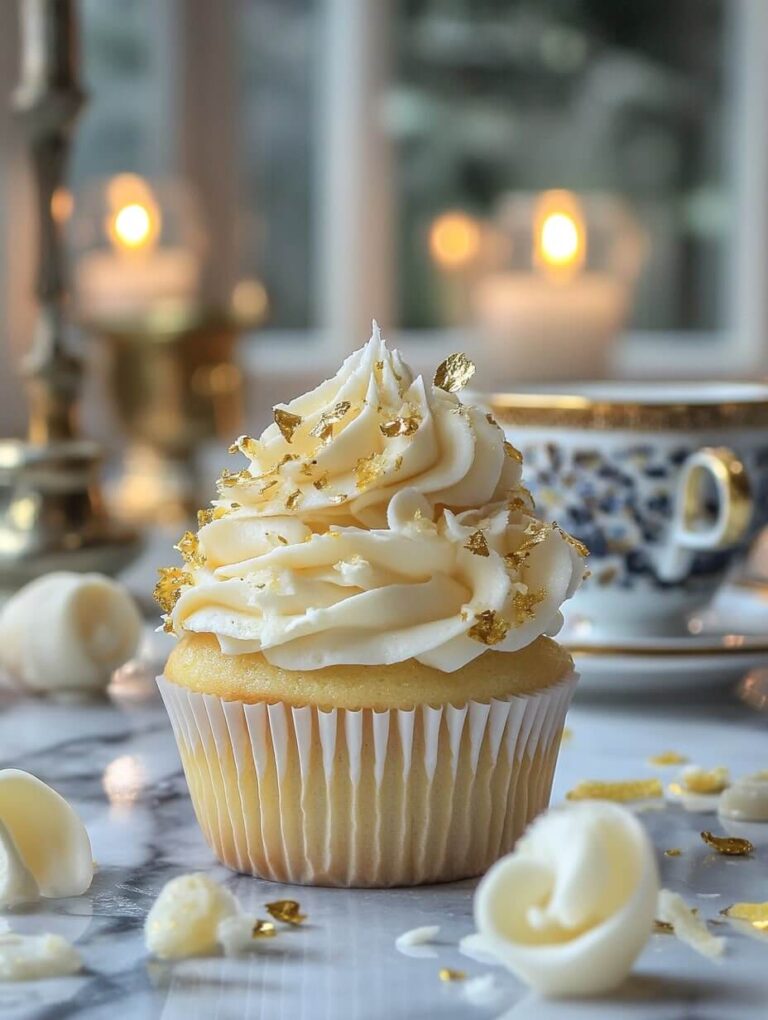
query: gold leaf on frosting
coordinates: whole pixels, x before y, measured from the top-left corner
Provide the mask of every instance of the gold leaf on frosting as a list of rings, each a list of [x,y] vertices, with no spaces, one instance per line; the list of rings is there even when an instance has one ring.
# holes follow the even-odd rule
[[[469,637],[482,643],[491,646],[503,641],[509,630],[509,625],[495,610],[486,610],[476,615],[474,624],[467,632]]]
[[[720,766],[710,770],[706,770],[693,766],[684,770],[680,778],[683,793],[712,795],[721,793],[730,784],[730,776],[729,771],[726,767]]]
[[[198,511],[197,515],[198,527],[201,528],[216,520],[219,520],[227,516],[232,512],[240,508],[240,504],[236,502],[232,502],[229,506],[221,506],[205,508]]]
[[[707,845],[714,849],[719,853],[726,856],[748,856],[754,852],[754,846],[750,841],[744,838],[727,836],[717,836],[709,831],[704,831],[700,833],[702,841]]]
[[[256,919],[253,926],[252,933],[252,938],[269,938],[277,936],[277,930],[273,922],[262,919]]]
[[[296,489],[287,496],[285,506],[286,510],[293,510],[297,507],[302,495],[301,489]]]
[[[478,530],[469,536],[464,546],[464,548],[476,555],[484,557],[489,557],[490,553],[486,538],[482,531]]]
[[[402,417],[396,417],[388,420],[380,425],[380,431],[386,437],[391,438],[401,436],[410,436],[418,430],[421,420],[419,416],[415,415],[409,415]]]
[[[192,584],[193,579],[190,573],[178,567],[162,567],[157,569],[159,577],[154,589],[153,596],[155,600],[165,613],[170,613],[177,602],[183,588]]]
[[[315,488],[320,491],[327,487],[329,481],[328,474],[326,473],[321,476],[315,480],[312,483]]]
[[[476,371],[475,365],[462,353],[454,353],[444,360],[438,367],[435,373],[433,383],[435,387],[450,393],[454,393],[465,387]]]
[[[341,504],[347,501],[348,497],[347,494],[342,493],[338,493],[329,497],[328,496],[328,501],[333,504]]]
[[[324,442],[328,441],[332,436],[334,426],[342,420],[351,409],[351,404],[347,401],[341,401],[332,408],[324,412],[317,423],[310,431],[310,435],[319,439]]]
[[[552,526],[560,535],[580,556],[585,557],[589,556],[589,548],[583,543],[575,538],[562,528],[555,521]]]
[[[217,485],[219,491],[229,488],[235,487],[239,485],[246,484],[255,480],[255,476],[247,469],[237,472],[230,472],[225,469],[218,480]]]
[[[268,492],[272,488],[276,485],[279,485],[279,478],[274,478],[262,484],[259,490],[259,494],[262,495]]]
[[[180,552],[186,563],[193,567],[200,567],[204,565],[205,561],[205,557],[199,547],[199,539],[192,531],[186,531],[182,536],[174,548]]]
[[[241,435],[229,448],[230,453],[236,453],[241,452],[252,459],[258,456],[261,449],[261,445],[259,441],[247,435]]]
[[[616,781],[587,780],[579,782],[576,787],[566,793],[566,799],[571,801],[584,800],[607,800],[621,802],[662,798],[663,794],[662,784],[658,778]]]
[[[302,417],[292,413],[282,408],[275,407],[273,410],[274,420],[283,437],[287,443],[291,443],[296,430],[302,423]]]
[[[506,456],[519,464],[523,464],[523,455],[520,450],[519,450],[507,441],[504,441],[503,446]]]
[[[266,904],[266,909],[273,918],[282,922],[293,925],[300,925],[306,920],[306,916],[300,912],[300,905],[298,901],[288,899],[270,902]]]
[[[536,609],[546,597],[546,590],[542,588],[534,591],[520,592],[516,592],[512,597],[512,603],[515,619],[515,623],[519,626],[534,617]]]
[[[282,457],[276,464],[273,470],[279,471],[284,465],[290,462],[295,461],[300,459],[298,454],[294,453],[285,453]]]
[[[670,848],[664,851],[664,855],[668,857],[674,858],[682,856],[682,849],[674,847],[676,848]]]
[[[359,458],[355,465],[354,471],[357,488],[363,489],[369,486],[384,473],[384,460],[381,454],[373,453],[368,456]]]

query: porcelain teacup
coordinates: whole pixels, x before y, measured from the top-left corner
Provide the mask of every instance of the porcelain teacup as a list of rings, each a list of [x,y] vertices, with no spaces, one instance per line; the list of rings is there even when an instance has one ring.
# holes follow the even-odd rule
[[[587,546],[591,554],[583,587],[567,608],[568,625],[601,638],[685,633],[688,616],[709,601],[730,567],[768,517],[768,385],[745,383],[694,383],[666,384],[584,383],[566,389],[489,395],[483,400],[510,440],[524,455],[524,482],[529,486],[541,517],[556,521]]]

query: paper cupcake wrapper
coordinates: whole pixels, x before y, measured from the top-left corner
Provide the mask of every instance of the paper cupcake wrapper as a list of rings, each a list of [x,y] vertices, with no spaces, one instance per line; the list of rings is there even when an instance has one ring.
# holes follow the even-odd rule
[[[191,692],[159,676],[158,683],[176,738],[196,815],[207,841],[220,860],[234,870],[281,882],[341,886],[394,886],[455,880],[481,874],[513,845],[526,826],[548,803],[564,720],[577,678],[573,675],[557,685],[530,695],[408,710],[327,710],[276,703],[249,704]]]

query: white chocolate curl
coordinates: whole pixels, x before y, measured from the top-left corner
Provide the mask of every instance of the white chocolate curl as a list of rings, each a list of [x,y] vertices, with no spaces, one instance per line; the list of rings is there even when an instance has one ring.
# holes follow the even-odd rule
[[[582,556],[563,532],[535,520],[527,492],[520,487],[521,465],[514,451],[506,451],[503,432],[477,408],[463,406],[455,395],[413,379],[396,351],[389,351],[377,331],[367,345],[347,359],[336,377],[285,407],[302,422],[288,431],[290,442],[274,424],[259,439],[239,443],[250,459],[247,477],[222,489],[239,507],[201,527],[185,585],[169,617],[173,632],[214,633],[224,654],[262,653],[270,663],[293,671],[342,664],[379,665],[413,659],[450,673],[492,648],[509,653],[561,628],[560,605],[576,591],[583,569]],[[347,409],[323,439],[323,414],[340,406]]]
[[[152,907],[145,921],[145,941],[148,950],[161,959],[178,959],[215,953],[221,931],[220,926],[225,919],[236,916],[240,912],[238,902],[230,892],[203,873],[193,873],[179,876],[166,883]],[[225,933],[224,942],[228,941]]]
[[[552,810],[535,821],[518,844],[514,852],[496,863],[482,880],[475,894],[475,923],[486,947],[500,962],[538,992],[548,996],[588,996],[605,992],[621,984],[652,932],[659,885],[654,850],[643,827],[630,811],[614,803],[590,802]]]
[[[131,658],[137,648],[141,633],[141,618],[134,601],[122,585],[102,575],[54,572],[32,581],[9,599],[0,612],[0,667],[8,672],[15,683],[34,692],[50,692],[68,690],[99,690],[105,688],[113,670]]]
[[[17,769],[0,770],[0,907],[8,907],[46,897],[58,898],[80,895],[90,887],[93,876],[93,863],[90,842],[82,821],[65,799],[35,776]]]

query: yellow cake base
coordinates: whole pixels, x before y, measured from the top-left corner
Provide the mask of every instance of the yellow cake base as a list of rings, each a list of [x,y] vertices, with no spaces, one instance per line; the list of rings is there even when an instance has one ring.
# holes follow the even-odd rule
[[[282,882],[340,886],[395,886],[447,881],[479,875],[511,848],[526,826],[548,803],[564,719],[575,681],[567,655],[543,638],[549,665],[542,676],[540,659],[530,659],[537,683],[519,665],[510,672],[511,656],[492,653],[507,669],[485,686],[508,693],[481,699],[475,674],[471,679],[475,697],[449,704],[445,688],[455,674],[443,674],[443,701],[435,706],[420,700],[434,679],[419,668],[405,673],[406,686],[377,686],[381,697],[415,707],[322,707],[266,698],[251,670],[248,688],[221,653],[211,656],[210,693],[203,693],[200,670],[185,671],[185,684],[178,683],[179,656],[159,685],[174,729],[197,818],[208,842],[221,861],[235,870]],[[321,706],[339,698],[336,685],[316,681],[315,695]],[[359,684],[375,683],[371,667],[342,667],[364,675]],[[263,670],[269,684],[275,674]]]

